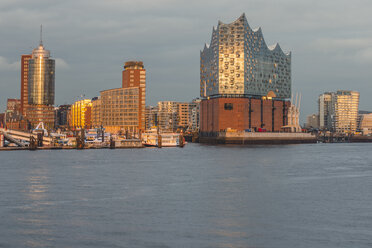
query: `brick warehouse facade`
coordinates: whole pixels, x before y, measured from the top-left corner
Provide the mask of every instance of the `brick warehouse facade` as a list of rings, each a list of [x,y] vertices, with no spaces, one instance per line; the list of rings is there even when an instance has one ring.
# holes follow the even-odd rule
[[[287,125],[287,115],[290,102],[285,100],[276,100],[261,98],[240,98],[236,97],[232,98],[223,98],[219,98],[205,99],[201,101],[200,108],[200,131],[202,135],[209,136],[216,132],[223,131],[229,128],[235,129],[241,131],[248,129],[257,130],[261,128],[265,129],[270,132],[279,132],[283,126]]]

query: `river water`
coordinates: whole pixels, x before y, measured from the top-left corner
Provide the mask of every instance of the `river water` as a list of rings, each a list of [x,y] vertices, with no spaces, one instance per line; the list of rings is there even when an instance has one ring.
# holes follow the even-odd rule
[[[372,247],[372,144],[316,144],[269,146],[213,146],[197,144],[189,144],[184,148],[108,150],[18,151],[0,152],[0,247],[187,247],[228,248],[249,247],[253,248],[280,247],[338,247]]]

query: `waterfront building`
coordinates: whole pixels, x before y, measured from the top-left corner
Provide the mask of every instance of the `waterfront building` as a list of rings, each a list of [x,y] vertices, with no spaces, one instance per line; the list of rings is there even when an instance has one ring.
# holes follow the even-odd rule
[[[145,126],[146,130],[150,130],[153,128],[158,126],[158,112],[159,110],[157,106],[146,106],[145,121]]]
[[[18,130],[27,130],[28,124],[26,120],[23,117],[21,113],[21,100],[19,99],[7,99],[7,109],[5,113],[5,119],[4,119],[6,127],[9,129]]]
[[[200,122],[200,105],[201,99],[194,99],[192,102],[193,106],[191,110],[191,129],[193,131],[199,130]]]
[[[26,116],[26,111],[28,107],[28,83],[29,65],[29,61],[32,57],[31,53],[26,55],[21,55],[21,114],[24,116]]]
[[[315,129],[319,128],[319,115],[317,114],[310,114],[312,115],[308,115],[306,119],[306,123],[305,127],[308,128],[315,128]]]
[[[100,92],[101,100],[101,121],[103,126],[107,132],[116,133],[121,132],[138,133],[142,130],[140,127],[139,108],[140,106],[139,101],[139,95],[140,87],[130,87],[126,88],[121,88],[106,90]]]
[[[101,100],[100,96],[92,99],[92,127],[95,128],[99,128],[102,126],[101,113]]]
[[[137,129],[142,131],[145,130],[145,119],[146,97],[146,71],[142,61],[129,61],[124,63],[124,69],[122,73],[122,88],[127,88],[138,87],[139,96],[138,103],[138,127]]]
[[[191,108],[190,103],[182,102],[181,101],[178,105],[178,127],[184,129],[188,128],[190,121],[190,117]]]
[[[359,92],[353,91],[338,90],[334,95],[334,121],[333,125],[336,132],[352,133],[356,131],[357,129],[358,110],[359,106]]]
[[[71,106],[70,116],[71,114],[70,126],[71,128],[76,129],[84,128],[87,129],[91,128],[92,125],[91,120],[91,110],[92,104],[90,99],[85,99],[77,101]]]
[[[68,117],[71,109],[71,105],[61,105],[55,108],[55,127],[62,128],[68,128]]]
[[[327,92],[319,96],[319,125],[321,129],[328,130],[334,132],[348,133],[352,133],[356,131],[358,126],[358,118],[359,96],[359,92],[351,91],[339,90],[336,92]]]
[[[174,132],[177,130],[178,126],[178,114],[179,106],[178,108],[179,103],[174,101],[161,101],[159,102],[158,103],[158,126],[161,131],[167,131]]]
[[[318,104],[319,124],[319,128],[323,130],[332,130],[332,121],[334,109],[334,105],[333,101],[334,97],[334,93],[330,92],[326,92],[322,94],[321,94],[318,99]]]
[[[0,113],[0,126],[1,128],[5,127],[5,113]]]
[[[261,29],[251,29],[244,14],[232,23],[226,24],[219,22],[217,27],[212,30],[211,45],[205,45],[200,54],[200,95],[202,99],[200,107],[200,128],[202,135],[208,135],[230,128],[239,130],[252,129],[264,129],[268,131],[280,131],[282,127],[288,124],[287,116],[290,103],[288,99],[291,95],[291,53],[284,53],[278,44],[268,47],[264,40]]]
[[[372,133],[372,113],[368,111],[359,111],[358,124],[358,130],[363,131],[361,132],[365,135],[370,134]]]
[[[122,88],[104,90],[100,92],[100,97],[93,101],[93,127],[104,127],[107,131],[112,133],[127,132],[132,134],[139,133],[145,130],[145,112],[146,104],[145,106],[146,92],[146,71],[144,68],[143,62],[139,61],[129,61],[124,63],[124,69],[122,73]]]
[[[200,98],[191,102],[162,101],[158,102],[158,107],[148,106],[146,108],[146,128],[150,129],[156,126],[162,131],[167,131],[172,132],[179,131],[194,130],[198,129],[199,125],[199,108]]]
[[[16,113],[20,114],[21,112],[21,100],[19,99],[7,99],[7,113]]]
[[[283,130],[287,132],[295,133],[298,132],[302,132],[302,129],[299,123],[300,109],[301,97],[301,93],[300,95],[296,94],[295,100],[294,103],[292,98],[291,100],[291,104],[288,109],[288,113],[287,116],[288,120],[288,124],[287,125],[282,127]]]
[[[32,127],[35,127],[40,122],[44,122],[44,125],[48,128],[53,128],[55,123],[54,116],[55,83],[55,60],[50,58],[50,51],[46,50],[43,45],[42,40],[40,40],[39,48],[33,49],[32,56],[28,61],[28,106],[26,115]]]
[[[225,24],[220,21],[217,28],[213,28],[211,43],[210,45],[206,45],[200,55],[200,67],[201,79],[200,92],[201,96],[236,95],[244,95],[267,96],[269,92],[273,92],[277,98],[291,98],[291,53],[284,53],[278,44],[268,47],[265,42],[263,37],[261,28],[257,29],[251,29],[244,14],[231,24]]]

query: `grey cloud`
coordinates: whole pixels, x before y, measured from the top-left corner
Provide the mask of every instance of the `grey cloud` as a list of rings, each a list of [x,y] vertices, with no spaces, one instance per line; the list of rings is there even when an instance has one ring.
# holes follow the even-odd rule
[[[372,38],[345,38],[343,39],[339,38],[335,39],[331,38],[322,38],[324,39],[319,39],[313,42],[309,47],[314,50],[320,52],[327,54],[335,61],[351,61],[357,64],[364,63],[368,63],[372,64],[372,50],[371,46],[372,42]]]
[[[15,62],[9,62],[7,58],[0,56],[0,71],[8,71],[8,70],[12,71],[19,70],[20,66],[21,65],[20,60]]]
[[[60,69],[65,70],[70,68],[69,64],[64,60],[60,58],[56,58],[55,61],[55,65],[57,69]]]
[[[57,61],[56,86],[56,97],[57,105],[74,100],[73,94],[91,96],[99,95],[99,91],[111,87],[120,87],[122,65],[127,59],[142,59],[148,72],[147,81],[147,104],[154,104],[161,99],[175,99],[186,100],[199,96],[199,52],[203,45],[210,42],[212,28],[220,20],[226,23],[231,22],[245,12],[251,28],[262,27],[267,44],[279,43],[284,51],[292,51],[293,61],[293,89],[303,93],[302,117],[316,110],[316,98],[321,92],[346,87],[361,91],[361,99],[366,99],[372,92],[369,86],[371,76],[369,70],[371,63],[372,52],[368,44],[372,35],[372,18],[369,12],[372,7],[372,2],[367,0],[346,1],[316,0],[312,1],[292,0],[267,0],[197,1],[151,0],[127,1],[117,0],[99,1],[77,0],[54,1],[44,0],[2,0],[0,4],[0,53],[2,57],[0,61],[0,81],[0,107],[4,106],[6,97],[18,97],[20,89],[20,68],[9,66],[19,60],[21,54],[30,53],[37,45],[39,37],[38,29],[41,23],[44,27],[44,43]],[[372,100],[362,100],[362,108],[372,109]]]

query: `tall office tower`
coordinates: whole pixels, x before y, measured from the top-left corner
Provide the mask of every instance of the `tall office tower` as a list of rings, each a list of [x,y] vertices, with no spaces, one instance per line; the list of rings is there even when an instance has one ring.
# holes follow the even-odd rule
[[[344,91],[338,90],[334,95],[334,128],[336,132],[340,132],[349,133],[355,132],[357,129],[358,110],[359,106],[359,92],[351,91]]]
[[[333,116],[332,116],[334,111],[333,109],[334,105],[332,101],[333,101],[334,96],[333,98],[334,93],[330,92],[326,92],[326,93],[320,95],[318,99],[319,119],[319,128],[325,130],[332,130],[332,120]]]
[[[32,55],[26,54],[28,55],[21,55],[21,114],[24,116],[26,116],[26,111],[28,107],[28,83],[29,63],[30,58],[31,60]]]
[[[40,122],[44,122],[44,125],[50,128],[54,128],[54,113],[55,85],[55,61],[50,58],[50,52],[44,49],[41,37],[39,47],[33,50],[31,59],[29,59],[28,89],[28,101],[27,118],[30,122],[32,127],[34,127]]]
[[[213,28],[210,46],[206,44],[200,54],[200,96],[204,98],[201,103],[201,132],[216,132],[230,128],[238,130],[264,128],[268,131],[280,131],[281,127],[287,124],[287,111],[290,104],[287,99],[291,97],[291,53],[284,53],[278,44],[268,47],[264,40],[261,29],[251,29],[244,14],[235,21],[229,24],[219,22],[217,27]]]
[[[138,113],[139,125],[138,129],[144,131],[145,129],[145,124],[146,92],[146,71],[144,68],[143,62],[139,61],[129,61],[125,62],[124,69],[122,73],[122,87],[125,88],[135,87],[139,87],[139,99],[138,104],[139,104],[138,108],[139,112]]]

